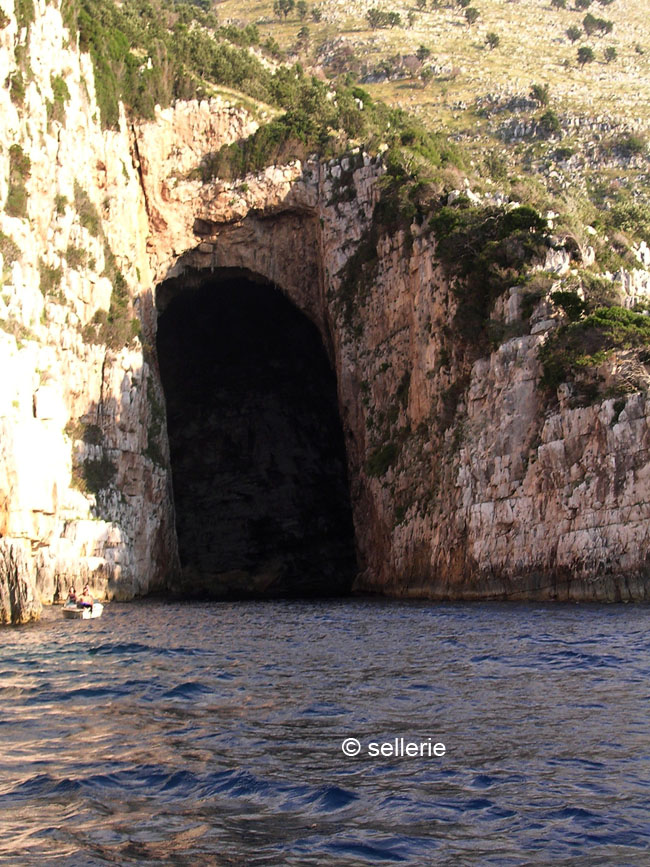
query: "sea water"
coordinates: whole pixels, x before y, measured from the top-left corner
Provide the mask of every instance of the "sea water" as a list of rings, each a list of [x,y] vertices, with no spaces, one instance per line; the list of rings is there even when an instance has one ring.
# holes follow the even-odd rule
[[[0,632],[0,862],[9,864],[358,865],[393,863],[420,865],[650,865],[650,649],[647,606],[407,603],[352,599],[346,600],[192,604],[108,604],[100,620],[66,621],[52,608],[41,623]]]

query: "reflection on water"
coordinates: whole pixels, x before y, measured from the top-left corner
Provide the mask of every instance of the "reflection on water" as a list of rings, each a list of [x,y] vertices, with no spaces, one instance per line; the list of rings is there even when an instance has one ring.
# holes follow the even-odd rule
[[[360,865],[380,863],[479,865],[560,864],[650,864],[648,682],[650,654],[646,632],[647,607],[504,605],[436,605],[347,600],[343,601],[216,604],[108,605],[101,621],[62,621],[54,609],[41,624],[0,632],[0,861],[12,864],[77,864]],[[445,758],[369,758],[366,743],[397,738],[440,740],[448,746]],[[356,759],[343,756],[340,742],[349,735],[360,739],[363,751]]]

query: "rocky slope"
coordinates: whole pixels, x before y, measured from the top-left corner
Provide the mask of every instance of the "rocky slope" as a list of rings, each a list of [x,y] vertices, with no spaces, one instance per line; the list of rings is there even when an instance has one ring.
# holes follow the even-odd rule
[[[11,86],[0,93],[0,239],[1,243],[0,354],[4,375],[0,389],[0,622],[21,622],[37,615],[40,604],[60,599],[69,582],[89,581],[97,596],[126,599],[174,584],[178,566],[164,409],[155,353],[156,314],[198,274],[236,267],[274,282],[317,325],[337,376],[339,408],[345,433],[359,567],[358,590],[439,598],[639,599],[648,597],[645,552],[650,525],[647,471],[650,409],[642,392],[576,409],[566,388],[551,404],[539,389],[538,347],[556,326],[557,311],[543,298],[531,316],[523,315],[517,289],[498,301],[492,317],[504,324],[501,346],[479,358],[453,328],[459,298],[436,257],[435,238],[417,228],[371,234],[382,161],[358,152],[340,161],[272,167],[243,183],[187,179],[206,154],[255,130],[256,122],[242,107],[218,99],[157,111],[156,122],[131,124],[123,114],[118,131],[103,131],[98,124],[91,63],[71,42],[57,8],[40,0],[32,25],[21,28],[5,0],[7,24],[0,32],[0,75],[9,82],[20,72],[27,83],[23,97]],[[647,273],[620,274],[630,302],[648,291]],[[561,253],[549,260],[548,268],[569,268]]]

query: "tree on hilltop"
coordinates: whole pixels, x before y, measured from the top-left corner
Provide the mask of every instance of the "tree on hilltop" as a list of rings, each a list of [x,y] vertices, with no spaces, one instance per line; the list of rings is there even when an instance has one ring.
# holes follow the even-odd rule
[[[569,39],[573,43],[579,40],[582,36],[582,30],[578,27],[576,25],[572,25],[567,29],[566,34]]]
[[[298,0],[296,7],[299,19],[302,21],[305,19],[308,13],[308,5],[306,0]]]
[[[588,46],[582,46],[578,48],[577,55],[577,59],[579,64],[584,67],[588,63],[594,62],[595,57],[594,52],[592,48]]]
[[[541,106],[548,106],[550,97],[548,84],[533,84],[531,87],[530,96],[533,100],[537,101]]]
[[[276,17],[283,17],[286,19],[295,7],[295,0],[274,0],[273,10]]]
[[[426,87],[434,77],[434,70],[430,67],[426,67],[421,70],[420,75],[420,80],[421,78],[423,88],[427,88]]]
[[[476,22],[480,14],[479,10],[474,7],[469,6],[465,10],[465,17],[469,26]]]
[[[297,45],[298,49],[306,51],[308,49],[310,40],[310,32],[309,27],[305,25],[306,26],[301,27],[297,35]]]
[[[590,13],[587,13],[582,22],[583,28],[587,36],[591,36],[597,28],[597,20],[595,16]]]
[[[416,56],[419,61],[423,63],[430,57],[431,53],[431,49],[423,45],[420,45],[416,52]]]
[[[555,135],[561,131],[561,125],[558,116],[552,109],[548,109],[545,113],[542,114],[538,120],[538,126],[541,133],[547,136]]]
[[[605,49],[604,54],[606,62],[609,63],[613,61],[617,58],[617,50],[614,46],[610,46]]]
[[[374,6],[366,12],[366,17],[371,28],[376,29],[399,26],[401,26],[402,22],[401,15],[396,12],[386,12]]]
[[[490,50],[492,50],[497,47],[500,43],[500,38],[498,34],[494,32],[488,32],[485,38],[485,41]]]

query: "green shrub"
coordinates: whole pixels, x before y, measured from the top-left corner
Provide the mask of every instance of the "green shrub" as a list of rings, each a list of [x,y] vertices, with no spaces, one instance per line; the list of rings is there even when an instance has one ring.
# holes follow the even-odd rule
[[[85,326],[82,332],[82,336],[85,342],[102,344],[117,351],[131,344],[135,339],[140,337],[141,330],[138,318],[132,314],[127,284],[117,266],[114,256],[105,242],[105,260],[106,266],[103,274],[109,278],[113,285],[109,310],[97,310],[90,323]]]
[[[609,212],[608,216],[611,223],[615,228],[628,232],[632,235],[641,237],[650,240],[650,205],[641,202],[631,201],[623,201],[614,205]]]
[[[87,444],[96,445],[101,445],[103,442],[103,433],[101,429],[97,424],[84,422],[80,420],[70,420],[65,427],[65,433],[74,440],[80,440]]]
[[[28,195],[26,189],[23,185],[11,185],[9,188],[5,208],[8,215],[15,217],[24,218],[27,214],[27,205]]]
[[[392,11],[385,11],[373,6],[366,12],[366,18],[371,29],[391,28],[402,25],[401,17],[399,13]]]
[[[39,261],[40,287],[41,292],[45,296],[54,294],[60,287],[62,276],[61,268],[54,268],[47,266],[43,261]]]
[[[85,443],[95,445],[101,445],[103,441],[103,433],[100,427],[96,424],[90,423],[85,423],[82,438]]]
[[[494,151],[489,151],[484,158],[484,164],[487,175],[490,179],[503,183],[507,180],[508,174],[508,163],[503,153]]]
[[[21,71],[17,70],[9,76],[9,86],[10,98],[16,106],[23,107],[26,89],[23,75]]]
[[[583,66],[594,61],[596,57],[592,48],[588,46],[581,46],[577,51],[577,60],[580,65]]]
[[[565,314],[571,322],[577,321],[587,312],[587,304],[576,292],[564,290],[552,292],[550,297],[555,304],[562,308]]]
[[[19,347],[25,342],[36,340],[36,337],[32,331],[26,325],[13,318],[8,319],[0,319],[0,330],[1,330],[8,334],[13,335],[17,342]]]
[[[620,136],[612,142],[612,146],[615,151],[622,156],[627,158],[644,154],[647,149],[647,143],[644,138],[639,135],[631,133],[627,133]]]
[[[551,109],[549,109],[538,118],[538,128],[543,135],[549,136],[557,134],[561,131],[561,125],[557,114]]]
[[[455,322],[461,333],[476,342],[484,335],[490,308],[495,299],[510,286],[519,281],[525,267],[541,257],[545,251],[546,222],[531,206],[521,206],[509,211],[492,207],[472,206],[467,199],[461,197],[453,205],[440,208],[430,219],[429,225],[436,235],[436,254],[451,274],[458,277],[455,290],[458,300]]]
[[[338,298],[346,324],[351,324],[354,314],[359,312],[359,307],[374,284],[376,278],[378,265],[377,245],[379,237],[379,226],[373,221],[370,226],[364,233],[358,243],[354,252],[348,259],[340,272],[341,280]]]
[[[79,270],[87,264],[88,258],[87,252],[72,245],[68,245],[66,252],[66,259],[67,263],[71,268]]]
[[[31,162],[29,158],[23,151],[20,145],[15,144],[10,147],[10,162],[9,185],[5,210],[11,216],[24,218],[27,213],[27,202],[28,196],[25,184],[31,170]]]
[[[593,313],[597,309],[603,307],[610,307],[617,306],[620,302],[620,295],[616,286],[611,280],[583,271],[580,276],[587,304],[587,313]]]
[[[35,13],[34,0],[15,0],[15,14],[19,28],[28,27],[35,21]]]
[[[550,99],[550,89],[548,84],[534,84],[531,86],[530,97],[542,106],[547,106]]]
[[[0,231],[0,252],[2,255],[5,264],[11,264],[19,258],[20,254],[20,250],[17,244],[7,235]]]
[[[87,459],[79,466],[73,466],[72,477],[73,485],[85,493],[97,494],[110,486],[117,472],[117,467],[106,455],[99,459]]]
[[[399,455],[399,445],[394,442],[388,442],[376,448],[369,457],[366,463],[366,472],[368,476],[378,478],[384,476],[390,467],[394,465]]]
[[[63,124],[65,117],[65,104],[70,98],[69,90],[65,81],[62,76],[57,76],[51,75],[51,85],[53,93],[53,102],[49,111],[49,118]]]
[[[248,46],[259,45],[260,41],[259,28],[254,24],[248,24],[243,27],[239,27],[233,24],[220,27],[217,33],[218,36],[231,42],[244,46]]]
[[[83,330],[82,336],[86,343],[98,343],[117,351],[132,343],[134,339],[140,336],[140,325],[138,319],[130,315],[129,311],[123,307],[120,301],[115,301],[112,295],[109,311],[99,310],[95,313],[92,320]]]
[[[201,174],[204,182],[216,177],[232,179],[243,177],[248,173],[260,171],[270,164],[287,162],[292,159],[304,160],[306,156],[317,148],[319,136],[322,132],[312,116],[303,111],[298,110],[289,112],[285,115],[259,128],[253,136],[223,147],[216,153],[205,160],[201,167]]]
[[[598,308],[584,318],[561,327],[539,350],[543,368],[542,385],[555,389],[560,383],[572,380],[578,375],[603,363],[613,350],[644,349],[650,345],[650,317],[616,306]]]
[[[410,388],[411,376],[409,371],[406,371],[402,377],[397,390],[396,395],[397,400],[402,407],[406,408],[408,401]]]
[[[564,146],[556,149],[554,153],[554,158],[560,161],[564,161],[570,159],[575,153],[575,148],[568,146]]]
[[[88,230],[91,235],[98,237],[101,232],[101,222],[99,214],[95,206],[90,199],[87,193],[76,180],[74,183],[74,203],[81,225]]]

